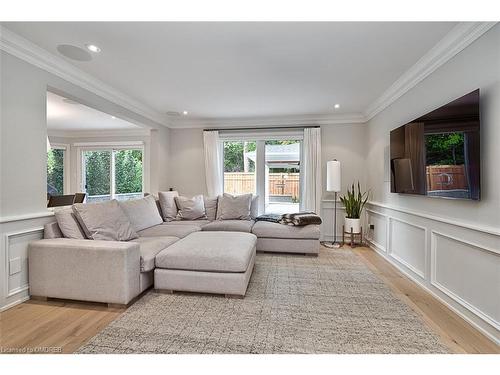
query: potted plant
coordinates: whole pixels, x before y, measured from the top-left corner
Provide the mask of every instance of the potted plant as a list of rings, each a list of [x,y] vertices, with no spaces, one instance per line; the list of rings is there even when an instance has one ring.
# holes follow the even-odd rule
[[[345,208],[346,213],[345,222],[345,232],[351,233],[361,233],[361,226],[360,219],[361,213],[368,199],[368,192],[361,193],[360,185],[358,181],[357,188],[357,192],[356,194],[354,183],[352,184],[352,188],[347,190],[347,194],[339,198],[343,204]]]

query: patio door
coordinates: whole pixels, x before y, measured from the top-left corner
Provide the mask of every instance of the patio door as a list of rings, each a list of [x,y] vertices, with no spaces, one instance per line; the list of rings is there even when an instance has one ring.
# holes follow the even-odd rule
[[[86,201],[91,202],[103,201],[112,199],[125,200],[143,197],[143,148],[89,148],[81,150],[81,190],[87,194]]]
[[[256,141],[250,134],[239,139],[234,138],[223,140],[224,182],[224,192],[235,195],[249,193],[259,195],[259,213],[274,213],[278,214],[298,212],[300,208],[301,176],[300,167],[302,140],[298,137],[274,137],[259,135],[255,135]]]

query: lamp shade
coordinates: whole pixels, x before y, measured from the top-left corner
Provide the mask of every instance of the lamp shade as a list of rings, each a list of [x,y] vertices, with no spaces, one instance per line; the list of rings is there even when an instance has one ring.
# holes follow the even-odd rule
[[[341,166],[339,160],[327,161],[327,191],[332,192],[341,192]]]

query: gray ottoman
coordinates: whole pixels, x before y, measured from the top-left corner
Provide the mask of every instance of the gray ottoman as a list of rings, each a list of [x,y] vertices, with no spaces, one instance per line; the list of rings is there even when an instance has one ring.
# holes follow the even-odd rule
[[[228,296],[244,296],[246,291],[255,262],[256,246],[257,239],[254,234],[237,232],[195,232],[180,240],[157,254],[155,262],[156,266],[154,274],[154,287],[159,291],[168,292],[179,291],[224,294]]]

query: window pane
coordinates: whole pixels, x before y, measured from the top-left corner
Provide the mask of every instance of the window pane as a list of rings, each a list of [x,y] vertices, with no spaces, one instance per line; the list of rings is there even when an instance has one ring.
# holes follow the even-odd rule
[[[111,199],[110,181],[111,177],[110,171],[111,165],[111,151],[84,151],[83,153],[85,180],[85,185],[84,187],[87,194],[87,202],[93,202],[107,200]]]
[[[143,194],[142,178],[143,166],[143,155],[142,150],[119,150],[114,152],[115,162],[115,198],[119,200],[124,200],[140,198]]]
[[[235,195],[250,193],[255,193],[256,189],[255,178],[256,142],[238,141],[232,141],[228,142],[224,142],[224,192]]]
[[[296,140],[274,141],[266,141],[265,149],[266,161],[266,195],[265,199],[266,213],[276,213],[278,214],[299,212],[300,186],[300,141]]]
[[[61,149],[51,149],[47,154],[47,193],[53,196],[60,195],[64,195],[64,160],[65,150]]]

